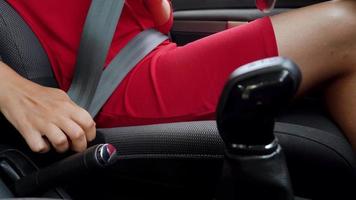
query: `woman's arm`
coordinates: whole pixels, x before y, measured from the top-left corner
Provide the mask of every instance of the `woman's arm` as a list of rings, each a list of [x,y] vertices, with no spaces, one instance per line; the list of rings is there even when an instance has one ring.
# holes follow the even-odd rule
[[[146,6],[149,11],[152,15],[155,22],[156,26],[160,26],[165,24],[170,19],[171,13],[171,6],[169,1],[167,0],[144,0]]]
[[[66,93],[58,89],[41,86],[24,78],[19,75],[4,63],[0,61],[0,110],[4,115],[14,126],[20,133],[30,147],[35,152],[44,152],[48,151],[50,147],[49,143],[59,152],[63,152],[70,148],[75,151],[82,151],[86,149],[87,143],[95,138],[95,123],[89,114],[70,100]]]

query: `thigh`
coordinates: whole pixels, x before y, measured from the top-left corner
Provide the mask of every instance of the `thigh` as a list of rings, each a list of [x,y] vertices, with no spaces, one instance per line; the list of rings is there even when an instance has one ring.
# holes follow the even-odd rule
[[[355,48],[356,38],[356,1],[331,1],[274,16],[271,18],[276,36],[280,56],[288,57],[292,59],[300,66],[303,76],[302,86],[300,92],[302,93],[314,86],[342,74],[347,72],[355,63],[354,55],[356,54]]]
[[[193,120],[211,119],[215,117],[216,106],[221,92],[225,83],[232,71],[244,64],[260,59],[277,55],[276,43],[270,18],[263,18],[242,26],[230,29],[213,35],[180,47],[170,46],[158,51],[150,58],[139,64],[125,79],[104,108],[101,116],[105,115],[109,118],[99,117],[100,121],[106,124],[115,125],[131,125]]]

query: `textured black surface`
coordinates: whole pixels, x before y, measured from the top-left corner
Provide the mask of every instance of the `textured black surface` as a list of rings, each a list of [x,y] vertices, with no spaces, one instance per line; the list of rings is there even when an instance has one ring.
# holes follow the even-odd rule
[[[120,154],[123,153],[122,156],[135,157],[142,155],[152,155],[161,156],[165,155],[186,157],[187,158],[191,157],[218,158],[222,158],[222,154],[224,150],[223,144],[217,131],[214,120],[210,122],[193,122],[179,123],[145,126],[144,126],[98,130],[105,135],[105,139],[111,143],[116,145],[119,149]]]
[[[22,76],[27,78],[42,85],[55,87],[56,83],[46,54],[37,38],[32,31],[26,24],[21,17],[17,14],[15,10],[4,1],[2,0],[0,3],[0,54],[2,61],[6,63]]]
[[[216,128],[216,121],[201,121],[197,122],[190,122],[154,125],[118,128],[98,130],[98,139],[102,142],[110,142],[118,148],[118,161],[111,174],[141,181],[157,182],[164,184],[179,185],[190,188],[193,184],[202,190],[208,188],[213,191],[221,170],[224,152],[224,147]],[[297,195],[322,199],[327,196],[332,197],[345,194],[350,195],[355,184],[355,159],[352,149],[343,135],[338,131],[331,133],[327,131],[311,127],[281,122],[276,124],[275,133],[285,151],[287,162],[291,175],[293,187]],[[331,121],[326,119],[319,121],[319,125],[323,124],[327,126]],[[303,115],[299,115],[299,120],[303,120]],[[289,116],[284,116],[285,121]]]
[[[217,130],[215,121],[200,121],[196,122],[188,122],[165,124],[141,126],[106,129],[99,129],[98,134],[102,139],[115,145],[118,149],[120,159],[147,158],[158,158],[162,159],[169,158],[180,158],[195,159],[199,158],[206,159],[220,159],[223,157],[224,149],[223,143]],[[316,149],[320,149],[320,155],[315,155],[317,159],[315,162],[319,162],[322,160],[337,160],[336,164],[341,164],[350,169],[355,169],[355,159],[349,143],[341,133],[336,132],[332,133],[318,129],[301,125],[281,122],[276,124],[275,133],[279,139],[283,148],[294,154],[312,150],[308,148],[314,148],[314,154]],[[321,156],[322,152],[328,152],[328,154]],[[324,121],[325,125],[330,122]]]

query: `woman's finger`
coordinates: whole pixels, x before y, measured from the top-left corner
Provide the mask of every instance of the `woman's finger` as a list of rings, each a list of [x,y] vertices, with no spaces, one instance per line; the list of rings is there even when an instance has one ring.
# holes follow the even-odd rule
[[[85,132],[81,127],[81,126],[74,121],[70,119],[61,119],[57,124],[58,127],[63,131],[70,141],[70,146],[72,150],[77,152],[81,152],[85,150],[87,146],[87,138]]]
[[[83,130],[87,141],[91,141],[95,139],[96,135],[96,125],[93,119],[87,111],[79,107],[78,106],[76,112],[72,112],[71,117],[71,119],[79,125]]]
[[[45,153],[49,151],[50,150],[50,146],[45,141],[40,132],[35,130],[36,129],[27,129],[25,130],[21,130],[20,132],[24,138],[26,142],[29,146],[32,151],[34,152],[41,153]]]
[[[53,124],[49,124],[42,132],[47,138],[51,144],[55,149],[58,152],[64,152],[68,150],[69,146],[68,138],[67,137],[65,133],[59,128],[55,125]]]

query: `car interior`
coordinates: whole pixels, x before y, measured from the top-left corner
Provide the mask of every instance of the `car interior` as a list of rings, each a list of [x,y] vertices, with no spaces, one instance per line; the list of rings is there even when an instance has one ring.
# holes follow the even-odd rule
[[[321,99],[322,93],[317,89],[298,101],[289,102],[300,82],[298,67],[286,58],[278,58],[253,64],[252,70],[234,72],[229,80],[221,97],[217,111],[217,120],[185,122],[114,128],[97,130],[97,137],[88,150],[83,153],[70,152],[63,154],[52,152],[45,154],[32,153],[14,127],[2,116],[0,123],[1,130],[0,155],[0,198],[77,199],[267,199],[355,199],[356,163],[352,148],[340,129],[324,109]],[[209,35],[243,24],[266,15],[272,15],[320,2],[320,0],[279,0],[271,13],[264,13],[256,8],[255,1],[249,0],[173,0],[174,16],[174,24],[169,37],[180,46]],[[18,14],[4,0],[0,0],[0,58],[21,75],[39,84],[51,87],[57,87],[47,56],[36,36]],[[249,101],[243,101],[236,93],[235,86],[243,86],[247,91],[253,83],[262,86],[251,89]],[[248,148],[235,146],[236,140],[245,142]],[[237,93],[245,93],[242,88]]]

